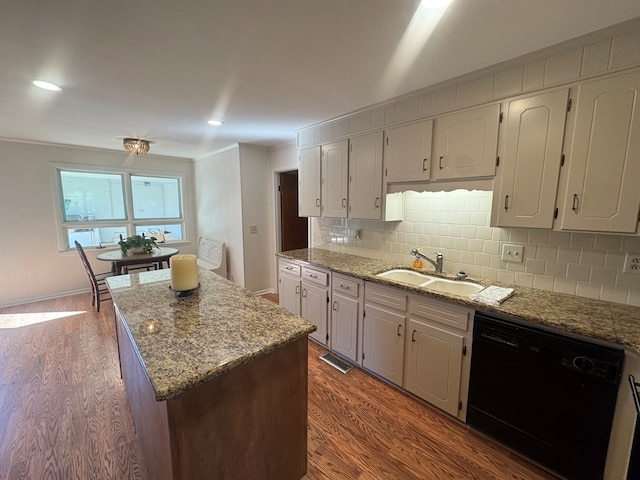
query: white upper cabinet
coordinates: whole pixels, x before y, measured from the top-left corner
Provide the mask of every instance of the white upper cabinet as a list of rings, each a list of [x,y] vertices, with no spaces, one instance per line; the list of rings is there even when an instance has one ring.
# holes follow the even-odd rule
[[[348,209],[348,140],[340,141],[322,145],[321,149],[322,160],[321,164],[322,192],[322,217],[328,217],[347,218]]]
[[[304,217],[321,216],[321,147],[318,146],[300,150],[299,155],[299,216]]]
[[[412,181],[424,181],[430,179],[430,164],[433,128],[433,120],[429,120],[394,128],[387,131],[384,149],[384,168],[385,172],[384,183]]]
[[[569,89],[556,91],[509,102],[506,112],[506,118],[501,135],[503,144],[499,168],[501,172],[501,180],[496,201],[497,217],[497,226],[512,227],[551,228],[553,224],[562,154],[564,132],[566,120]]]
[[[640,72],[582,84],[577,89],[573,134],[566,140],[569,145],[567,157],[569,164],[561,225],[561,229],[627,233],[636,233],[640,203]]]
[[[496,104],[436,118],[434,127],[433,140],[433,157],[432,180],[494,176],[495,172],[497,152],[500,105]]]
[[[348,214],[349,218],[372,219],[382,219],[382,170],[383,148],[383,132],[374,133],[351,138],[349,148],[349,210]]]

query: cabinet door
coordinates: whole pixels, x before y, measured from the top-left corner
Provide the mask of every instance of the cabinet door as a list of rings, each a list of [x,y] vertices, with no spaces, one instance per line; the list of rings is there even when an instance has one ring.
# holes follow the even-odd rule
[[[377,132],[371,134],[360,136],[350,139],[349,152],[349,210],[348,214],[350,218],[373,219],[382,219],[382,171],[383,149],[383,132]]]
[[[347,218],[348,186],[348,139],[343,141],[322,145],[322,164],[321,168],[322,186],[322,217],[328,217]]]
[[[365,309],[365,314],[363,332],[363,367],[399,385],[402,384],[403,371],[404,337],[405,318],[404,314],[396,313],[366,304]]]
[[[279,279],[279,305],[283,308],[296,315],[301,315],[301,304],[300,299],[301,283],[299,278],[290,277],[286,275],[281,275]]]
[[[328,290],[306,282],[302,282],[301,316],[310,322],[314,323],[318,327],[316,331],[309,335],[312,338],[325,345],[328,344]]]
[[[464,340],[463,335],[415,320],[411,317],[407,343],[409,349],[407,369],[406,389],[452,415],[457,416],[460,393],[460,385],[462,369],[462,359]]]
[[[300,150],[299,155],[299,216],[306,217],[321,216],[321,150],[319,146],[306,149]]]
[[[553,224],[567,110],[568,89],[509,102],[504,132],[505,139],[504,154],[501,159],[502,177],[500,188],[497,221],[497,226],[541,228],[551,228]]]
[[[568,159],[569,165],[566,195],[564,201],[561,229],[630,233],[636,232],[640,205],[640,189],[638,185],[640,174],[640,73],[635,73],[579,85],[576,101],[575,122]]]
[[[384,162],[385,176],[384,180],[386,183],[407,181],[424,181],[430,179],[430,166],[433,126],[433,121],[429,120],[395,128],[388,130],[384,147]]]
[[[500,105],[497,104],[437,118],[434,125],[433,156],[433,170],[432,178],[437,179],[450,179],[491,176],[495,175],[497,151]]]
[[[357,361],[357,342],[358,318],[360,307],[360,303],[358,299],[341,296],[334,293],[332,297],[331,326],[331,348],[335,351],[343,355],[353,361]]]

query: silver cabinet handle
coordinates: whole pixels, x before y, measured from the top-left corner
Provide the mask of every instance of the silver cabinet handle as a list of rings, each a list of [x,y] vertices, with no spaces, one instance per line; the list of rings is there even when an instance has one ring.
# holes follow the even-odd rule
[[[340,284],[339,287],[343,289],[348,290],[350,289],[350,286],[342,284]]]
[[[578,195],[574,193],[573,196],[572,206],[572,210],[575,212],[577,212],[579,203]]]
[[[333,304],[333,310],[336,311],[337,311],[338,307],[337,302],[334,301]]]
[[[428,170],[426,169],[428,169],[427,164],[429,160],[429,158],[424,158],[423,161],[423,172]]]
[[[342,207],[345,208],[346,208],[347,204],[346,206],[346,198],[343,198],[342,201]]]
[[[376,197],[375,202],[375,208],[380,208],[380,197]]]
[[[316,200],[316,206],[319,207],[320,207],[320,200],[318,197]]]
[[[415,328],[412,332],[411,341],[414,342],[416,341],[415,336],[416,332]]]
[[[400,332],[402,325],[399,324],[397,327],[397,336],[401,336],[401,330]]]
[[[505,199],[504,206],[505,211],[508,211],[508,207],[509,195],[505,195]]]
[[[440,156],[439,159],[439,169],[442,170],[443,168],[442,161],[444,157],[442,156]]]
[[[296,295],[300,294],[300,287],[298,286],[296,286],[296,290],[295,291]]]

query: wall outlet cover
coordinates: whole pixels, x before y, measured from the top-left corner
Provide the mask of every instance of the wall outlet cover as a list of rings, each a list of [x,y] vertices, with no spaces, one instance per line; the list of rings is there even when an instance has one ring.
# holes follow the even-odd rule
[[[640,274],[640,253],[627,253],[624,266],[624,273]]]
[[[521,263],[523,262],[523,255],[524,247],[520,245],[510,244],[503,244],[501,259],[506,262]]]

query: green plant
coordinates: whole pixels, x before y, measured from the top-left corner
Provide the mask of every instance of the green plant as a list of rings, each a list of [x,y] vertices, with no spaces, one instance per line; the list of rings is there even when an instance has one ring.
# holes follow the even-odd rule
[[[142,249],[142,252],[148,254],[152,253],[153,249],[157,247],[156,241],[156,237],[145,237],[144,233],[141,235],[134,235],[123,239],[121,235],[119,243],[122,253],[126,255],[129,249]]]

